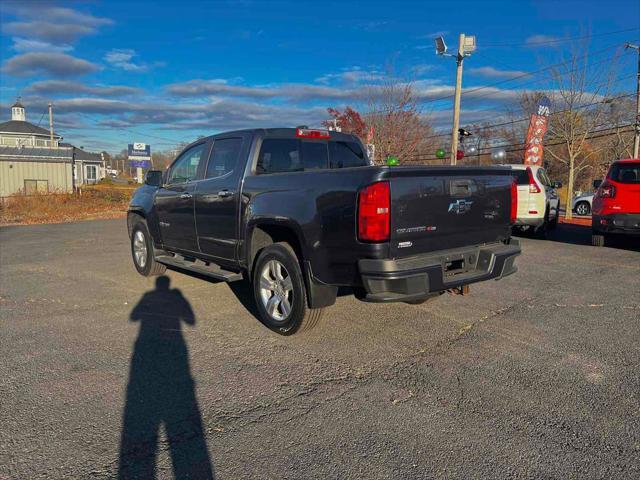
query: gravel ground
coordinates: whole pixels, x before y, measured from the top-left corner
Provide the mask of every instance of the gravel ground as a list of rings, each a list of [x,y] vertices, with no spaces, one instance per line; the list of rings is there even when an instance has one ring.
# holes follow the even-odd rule
[[[169,292],[137,274],[132,266],[124,220],[0,228],[0,478],[21,479],[95,478],[221,478],[365,478],[369,479],[478,478],[640,478],[640,247],[629,244],[613,248],[589,247],[589,229],[562,224],[548,241],[524,238],[518,273],[503,280],[474,285],[469,296],[445,296],[424,306],[364,304],[349,296],[340,297],[321,325],[305,336],[281,337],[267,330],[252,316],[246,285],[209,282],[168,271]]]

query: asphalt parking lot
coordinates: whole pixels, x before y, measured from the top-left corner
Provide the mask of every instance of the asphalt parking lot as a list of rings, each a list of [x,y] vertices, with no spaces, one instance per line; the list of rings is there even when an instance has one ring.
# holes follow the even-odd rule
[[[403,478],[640,478],[640,247],[598,248],[589,246],[588,229],[562,224],[548,241],[524,238],[518,273],[499,282],[473,285],[469,296],[445,296],[423,306],[363,304],[351,297],[341,297],[320,326],[303,336],[281,337],[265,329],[253,316],[243,284],[212,283],[169,271],[169,292],[137,274],[132,266],[124,220],[0,228],[0,478],[20,479],[101,478],[147,478],[152,471],[160,478],[208,478]],[[140,315],[142,298],[151,309]]]

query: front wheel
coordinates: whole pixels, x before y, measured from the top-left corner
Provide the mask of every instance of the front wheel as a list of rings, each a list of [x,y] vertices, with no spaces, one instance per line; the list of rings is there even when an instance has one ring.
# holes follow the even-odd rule
[[[287,335],[311,329],[319,322],[325,309],[310,309],[307,305],[306,292],[302,272],[295,252],[288,243],[280,242],[268,246],[261,251],[254,267],[252,287],[260,320],[269,328],[282,335]]]
[[[131,234],[131,249],[134,266],[139,273],[144,276],[155,276],[163,274],[166,270],[166,266],[155,261],[152,242],[145,220],[140,220],[133,226]]]

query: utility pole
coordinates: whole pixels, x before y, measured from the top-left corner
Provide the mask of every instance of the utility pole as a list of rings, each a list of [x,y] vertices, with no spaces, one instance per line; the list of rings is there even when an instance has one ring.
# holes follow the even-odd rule
[[[629,43],[625,44],[625,48],[630,49],[635,49],[638,53],[638,60],[637,83],[636,113],[635,123],[634,144],[633,154],[633,158],[636,159],[640,158],[640,91],[640,45],[636,45]]]
[[[54,139],[53,118],[53,106],[51,102],[48,104],[49,116],[50,137],[50,147],[53,148],[54,146]]]
[[[461,33],[459,37],[459,42],[457,56],[457,61],[456,82],[454,100],[453,123],[451,144],[450,161],[451,165],[456,165],[457,161],[457,157],[458,143],[459,139],[458,135],[460,111],[460,107],[462,83],[463,63],[465,54],[464,50],[465,40],[465,34]]]
[[[446,54],[447,47],[442,36],[435,39],[436,53],[442,56],[455,57],[457,64],[455,93],[454,96],[453,121],[450,158],[451,165],[456,165],[457,161],[457,154],[459,138],[459,129],[460,107],[462,84],[463,62],[465,57],[470,56],[472,52],[476,50],[476,40],[474,36],[461,33],[459,36],[458,50],[456,55]]]

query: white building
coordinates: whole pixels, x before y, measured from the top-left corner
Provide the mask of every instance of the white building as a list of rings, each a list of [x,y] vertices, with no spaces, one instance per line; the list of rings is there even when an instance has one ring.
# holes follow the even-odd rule
[[[25,108],[19,98],[11,108],[11,120],[0,124],[0,197],[21,193],[30,194],[37,193],[64,193],[73,191],[74,187],[97,182],[105,176],[105,166],[100,154],[88,152],[65,143],[61,143],[62,137],[54,132],[52,139],[49,131],[27,121]]]

